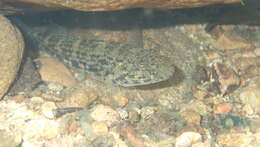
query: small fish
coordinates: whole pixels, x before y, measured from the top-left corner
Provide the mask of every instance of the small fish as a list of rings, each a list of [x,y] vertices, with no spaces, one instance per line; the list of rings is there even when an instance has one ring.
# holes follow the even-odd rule
[[[83,110],[83,108],[79,107],[68,107],[64,108],[58,108],[53,110],[53,113],[56,118],[58,118],[68,113],[73,113],[74,112]]]

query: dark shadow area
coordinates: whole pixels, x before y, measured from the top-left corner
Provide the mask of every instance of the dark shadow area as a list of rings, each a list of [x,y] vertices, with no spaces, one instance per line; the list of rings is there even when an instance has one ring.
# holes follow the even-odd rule
[[[235,24],[256,25],[260,25],[260,20],[253,16],[254,15],[248,16],[245,13],[246,9],[254,9],[259,12],[260,8],[259,3],[257,6],[257,1],[247,1],[245,5],[240,3],[234,4],[227,4],[213,5],[204,7],[196,8],[190,8],[170,10],[143,9],[130,9],[117,11],[101,12],[83,12],[71,10],[55,11],[40,13],[36,13],[32,14],[32,12],[25,13],[22,15],[17,15],[20,16],[26,21],[35,25],[42,25],[50,23],[56,23],[62,25],[66,24],[72,27],[77,23],[81,23],[80,27],[87,29],[99,29],[122,30],[127,30],[136,26],[144,28],[159,28],[176,25],[191,24]],[[238,11],[238,18],[233,17],[226,20],[221,20],[217,17],[224,16],[229,17],[230,12]]]

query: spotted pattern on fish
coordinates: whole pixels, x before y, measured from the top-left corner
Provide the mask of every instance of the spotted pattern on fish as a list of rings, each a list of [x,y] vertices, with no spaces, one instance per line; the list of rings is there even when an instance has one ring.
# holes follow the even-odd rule
[[[74,35],[70,33],[63,27],[55,25],[43,32],[41,31],[33,30],[17,18],[12,18],[12,21],[20,28],[26,39],[30,40],[37,48],[45,50],[65,64],[70,67],[78,68],[94,79],[125,87],[138,86],[153,84],[167,80],[172,77],[175,70],[172,62],[167,57],[160,55],[159,48],[146,49],[130,44],[114,42],[110,42],[99,40],[90,40],[83,36]]]

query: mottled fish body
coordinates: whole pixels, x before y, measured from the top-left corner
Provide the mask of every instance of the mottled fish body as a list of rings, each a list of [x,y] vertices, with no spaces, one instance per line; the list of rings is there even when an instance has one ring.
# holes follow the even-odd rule
[[[100,40],[89,40],[83,36],[78,36],[68,33],[64,28],[57,26],[51,26],[55,28],[47,29],[44,31],[38,31],[30,28],[20,20],[16,18],[12,18],[13,22],[18,26],[28,40],[34,44],[33,46],[45,50],[57,58],[68,66],[83,70],[88,75],[94,79],[100,80],[125,87],[138,86],[152,84],[167,80],[174,74],[174,68],[169,59],[159,54],[159,49],[145,49],[129,44],[113,42],[109,42]]]

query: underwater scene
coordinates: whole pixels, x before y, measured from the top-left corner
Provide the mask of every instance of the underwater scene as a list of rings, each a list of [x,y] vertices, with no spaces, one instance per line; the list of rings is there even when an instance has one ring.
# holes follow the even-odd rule
[[[209,147],[213,146],[226,147],[253,147],[260,146],[260,76],[260,8],[253,5],[245,6],[241,4],[231,4],[229,5],[214,5],[205,7],[168,10],[145,8],[140,8],[112,11],[86,12],[66,9],[33,11],[5,15],[0,15],[0,56],[2,60],[0,64],[0,125],[0,146],[38,146],[110,147]]]

